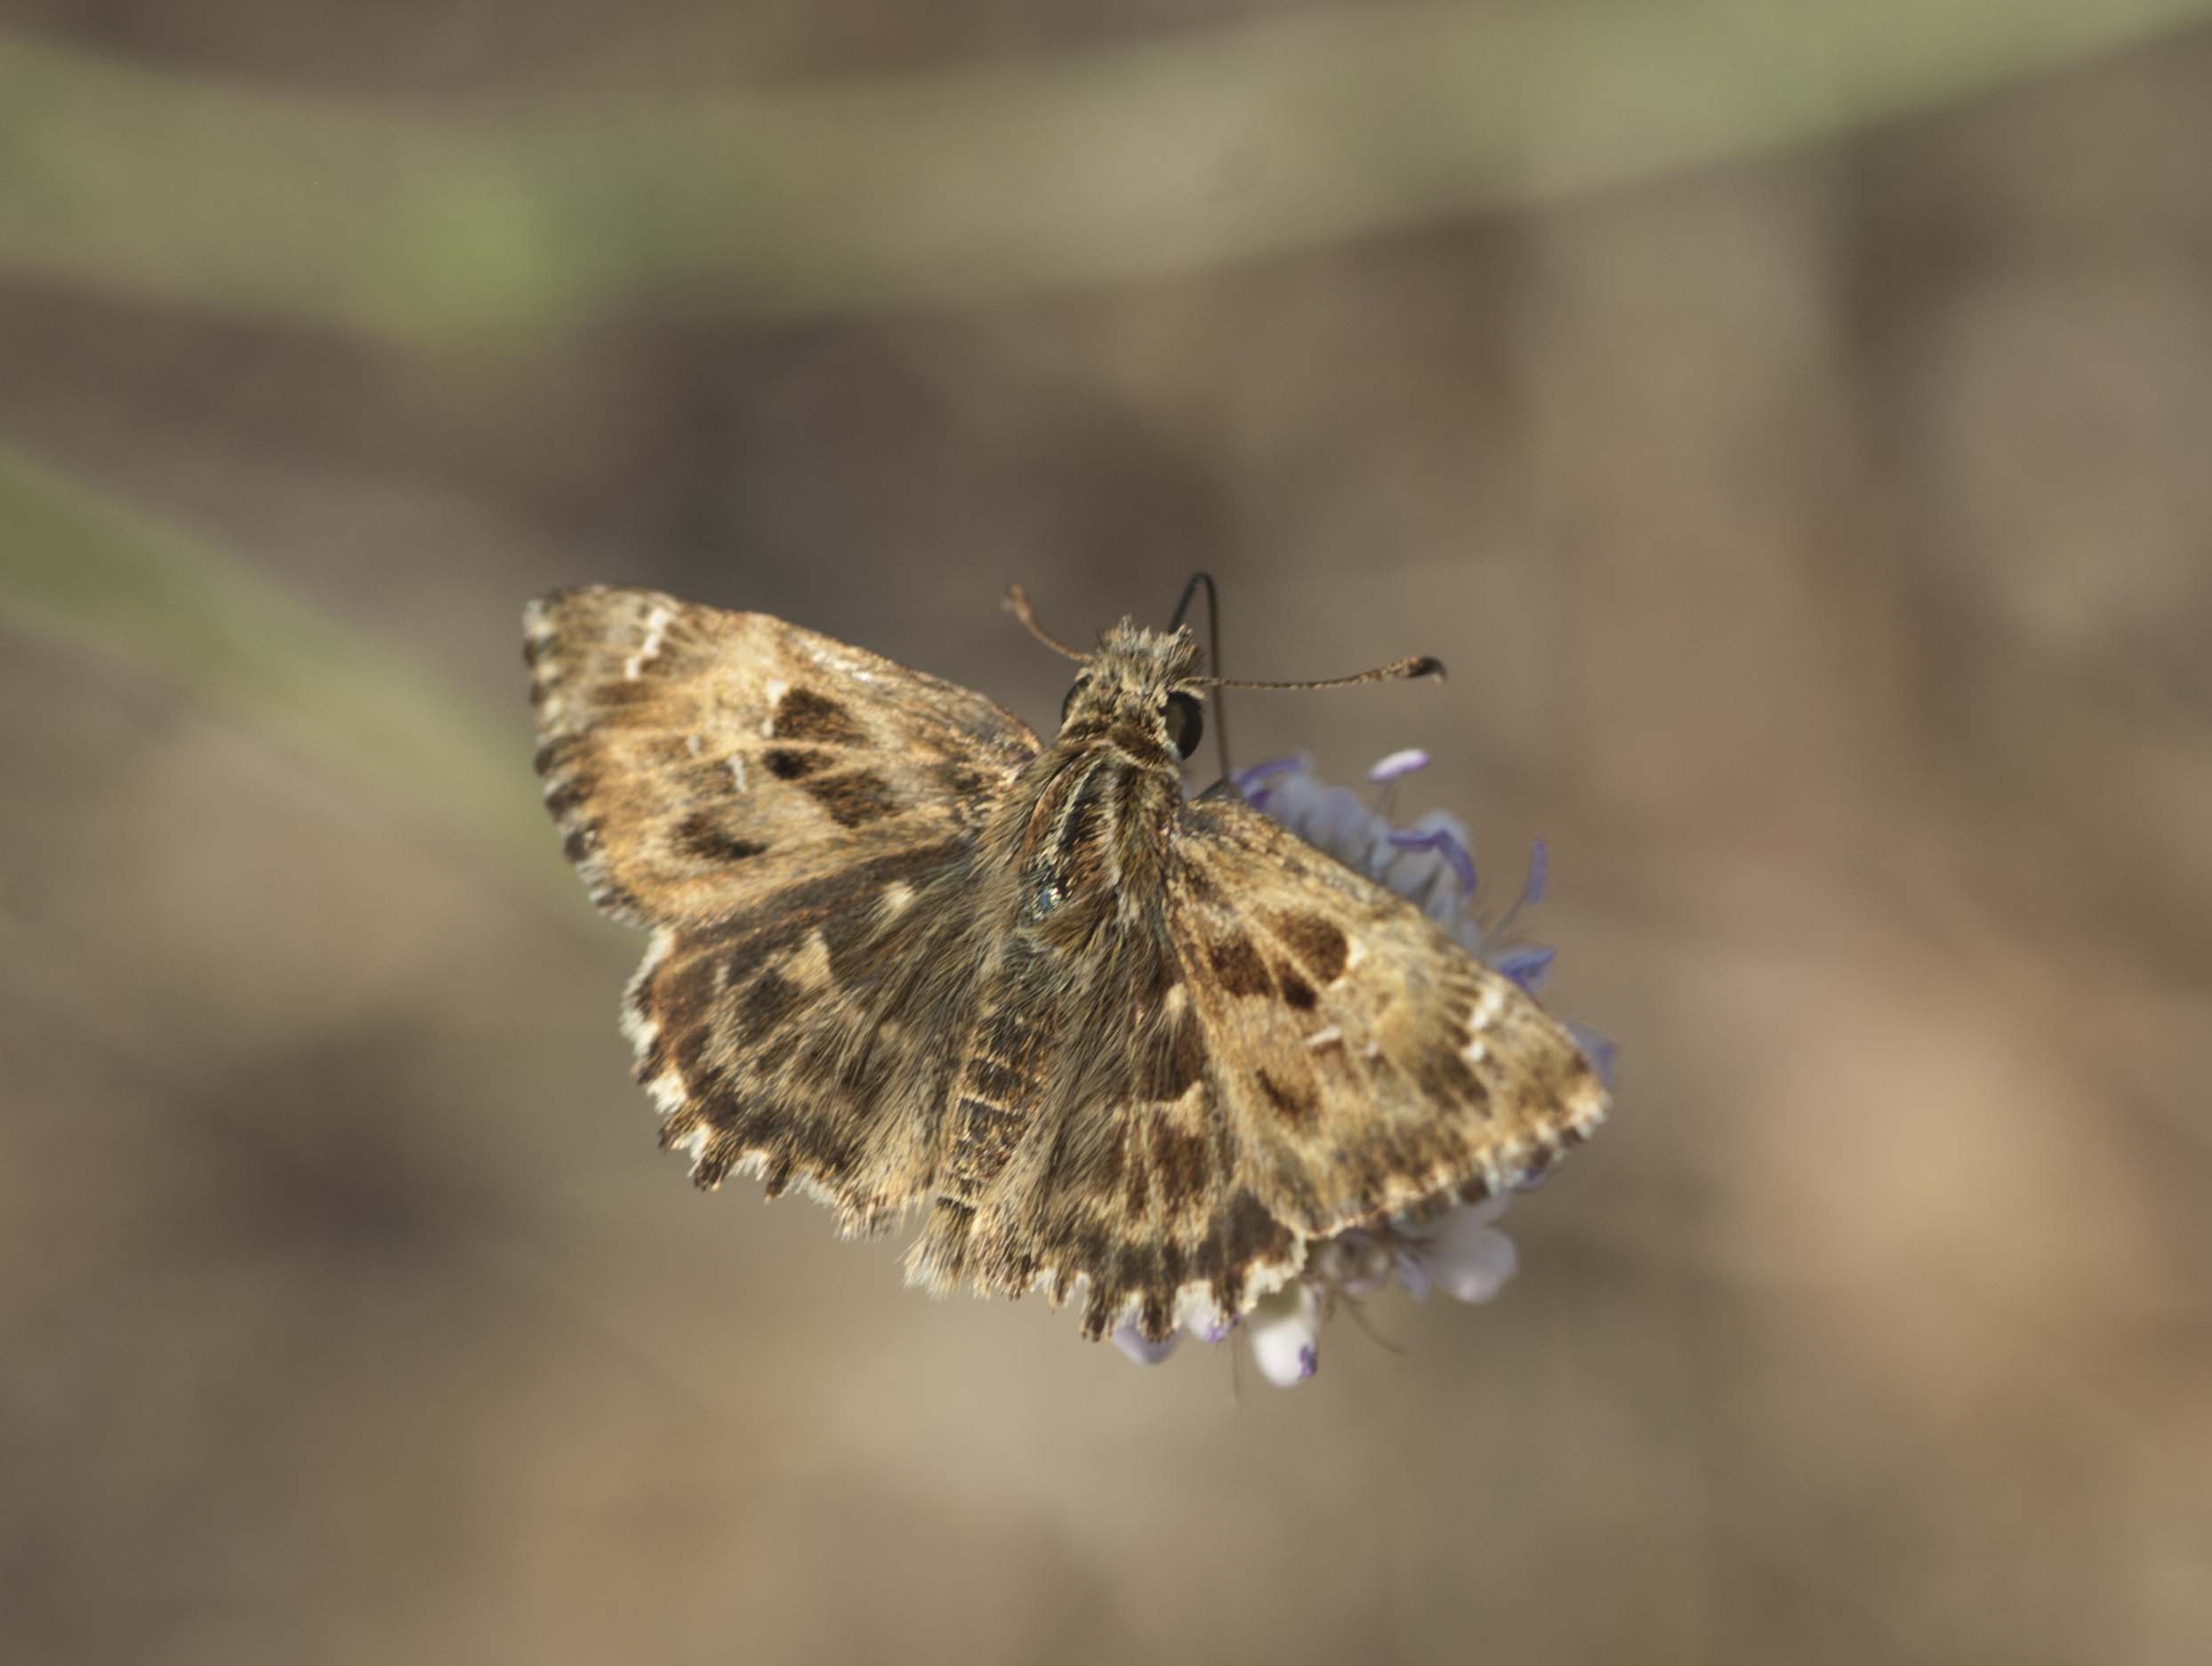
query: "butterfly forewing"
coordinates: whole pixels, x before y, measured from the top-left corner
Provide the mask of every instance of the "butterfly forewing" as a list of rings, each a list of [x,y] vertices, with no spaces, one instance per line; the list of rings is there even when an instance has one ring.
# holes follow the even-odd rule
[[[651,592],[587,586],[532,603],[525,622],[546,801],[596,901],[621,920],[656,928],[652,949],[627,995],[623,1018],[643,1080],[664,1111],[663,1141],[688,1151],[704,1185],[740,1168],[760,1172],[773,1192],[794,1182],[832,1202],[853,1228],[876,1227],[929,1186],[934,1107],[972,997],[973,857],[981,818],[1039,747],[1026,726],[979,696],[765,616],[724,612]]]
[[[726,612],[649,591],[586,587],[554,592],[526,610],[526,648],[541,736],[536,764],[567,849],[600,905],[631,924],[715,918],[783,883],[822,878],[868,853],[972,834],[995,797],[1040,748],[1026,726],[983,696],[764,615]]]

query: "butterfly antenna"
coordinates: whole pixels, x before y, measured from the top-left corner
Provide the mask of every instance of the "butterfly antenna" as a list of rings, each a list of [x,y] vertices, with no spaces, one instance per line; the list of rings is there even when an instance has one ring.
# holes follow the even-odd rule
[[[1208,608],[1208,667],[1217,676],[1221,668],[1219,597],[1215,583],[1210,573],[1201,571],[1194,574],[1186,584],[1168,624],[1170,632],[1181,627],[1185,615],[1199,590],[1204,589]],[[1211,723],[1216,740],[1221,776],[1227,779],[1232,772],[1226,731],[1225,702],[1218,698],[1212,704]]]
[[[1433,677],[1442,680],[1445,676],[1444,663],[1432,656],[1412,656],[1353,675],[1317,680],[1258,680],[1202,677],[1190,680],[1200,686],[1254,690],[1306,690],[1332,688],[1375,682]]]
[[[1035,618],[1026,592],[1019,584],[1009,584],[1005,600],[1005,606],[1039,642],[1064,656],[1079,661],[1088,660],[1090,656],[1066,644],[1045,631]]]

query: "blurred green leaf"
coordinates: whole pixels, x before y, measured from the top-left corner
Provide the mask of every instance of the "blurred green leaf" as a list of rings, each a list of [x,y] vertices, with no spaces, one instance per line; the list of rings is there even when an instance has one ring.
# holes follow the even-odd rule
[[[710,315],[796,315],[983,300],[1313,245],[1799,141],[1955,97],[2212,15],[2212,0],[1874,0],[1814,9],[1746,0],[1553,0],[1542,5],[1433,4],[1320,12],[1009,68],[865,79],[702,99],[471,109],[470,120],[428,120],[114,63],[25,41],[0,42],[0,266],[128,294],[287,317],[423,341],[520,344],[609,310],[674,307]]]
[[[350,630],[256,573],[202,543],[151,522],[20,456],[0,448],[0,619],[92,649],[165,679],[210,706],[238,717],[287,746],[507,860],[558,878],[570,895],[529,769],[529,738],[522,717],[503,723],[368,635]]]

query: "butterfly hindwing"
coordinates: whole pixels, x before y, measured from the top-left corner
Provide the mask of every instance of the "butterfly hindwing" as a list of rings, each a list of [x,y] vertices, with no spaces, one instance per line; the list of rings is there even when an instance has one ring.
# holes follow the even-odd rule
[[[962,1203],[941,1195],[909,1265],[916,1281],[939,1290],[965,1283],[985,1293],[1013,1296],[1041,1288],[1056,1306],[1081,1292],[1085,1334],[1095,1338],[1124,1323],[1158,1339],[1180,1324],[1226,1324],[1298,1270],[1306,1235],[1275,1217],[1259,1195],[1234,1131],[1221,1114],[1193,1004],[1164,936],[1136,924],[1074,961],[1029,996],[1045,1019],[1007,1026],[1039,1035],[1016,1067],[1018,1099],[1031,1108],[986,1185]]]
[[[1404,1211],[1421,1212],[1515,1184],[1588,1135],[1605,1114],[1603,1087],[1566,1032],[1515,986],[1452,942],[1416,909],[1235,799],[1210,799],[1180,812],[1157,901],[1130,910],[1138,921],[1065,970],[1066,999],[1026,1066],[1026,1088],[1038,1111],[970,1214],[936,1211],[913,1263],[921,1282],[1010,1295],[1042,1286],[1057,1303],[1081,1287],[1087,1335],[1125,1324],[1157,1340],[1180,1324],[1227,1324],[1297,1272],[1309,1243]]]
[[[625,999],[624,1021],[637,1055],[636,1073],[663,1113],[662,1144],[688,1153],[696,1183],[712,1188],[734,1171],[757,1174],[773,1197],[792,1184],[833,1207],[847,1232],[875,1232],[929,1191],[937,1165],[937,1135],[974,998],[977,958],[987,950],[960,910],[947,906],[969,884],[967,852],[953,841],[881,852],[822,877],[775,889],[755,905],[720,921],[660,930]]]
[[[1220,1109],[1243,1149],[1253,1186],[1276,1218],[1318,1236],[1447,1197],[1484,1195],[1528,1177],[1597,1127],[1607,1100],[1596,1072],[1565,1030],[1514,983],[1461,948],[1411,904],[1333,859],[1251,807],[1229,798],[1191,804],[1178,826],[1170,926],[1204,1034]]]

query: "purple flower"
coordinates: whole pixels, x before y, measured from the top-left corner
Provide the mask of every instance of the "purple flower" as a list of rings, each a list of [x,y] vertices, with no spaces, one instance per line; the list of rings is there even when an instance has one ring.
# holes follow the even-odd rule
[[[1371,784],[1385,785],[1427,767],[1430,761],[1429,754],[1418,749],[1404,749],[1387,755],[1370,769],[1367,777]]]
[[[1147,1339],[1134,1326],[1123,1325],[1111,1332],[1111,1340],[1124,1355],[1139,1364],[1153,1364],[1162,1363],[1175,1351],[1181,1339],[1179,1333],[1171,1333],[1164,1339],[1156,1341]]]
[[[1380,802],[1371,803],[1347,787],[1325,785],[1312,776],[1303,757],[1272,760],[1237,773],[1234,782],[1247,801],[1314,845],[1410,900],[1462,946],[1524,989],[1534,990],[1551,967],[1553,950],[1515,938],[1519,914],[1540,901],[1548,879],[1548,851],[1540,841],[1532,846],[1523,890],[1487,927],[1474,910],[1477,880],[1466,824],[1443,811],[1430,811],[1401,826],[1386,813],[1394,784],[1428,764],[1427,754],[1410,749],[1388,755],[1369,771],[1369,780],[1382,789]],[[1421,1217],[1403,1215],[1313,1243],[1299,1276],[1257,1303],[1241,1323],[1261,1373],[1277,1386],[1291,1387],[1312,1377],[1318,1366],[1320,1326],[1338,1300],[1361,1299],[1396,1282],[1417,1300],[1436,1290],[1470,1304],[1490,1300],[1511,1276],[1518,1261],[1515,1244],[1496,1225],[1508,1201],[1501,1196]],[[1611,1083],[1613,1045],[1593,1031],[1570,1024],[1569,1029],[1601,1076]],[[1113,1339],[1131,1357],[1149,1364],[1165,1359],[1179,1338],[1154,1345],[1127,1330]],[[1239,1325],[1204,1332],[1203,1340],[1219,1342]]]
[[[1318,1338],[1322,1316],[1323,1294],[1310,1281],[1301,1278],[1259,1300],[1245,1321],[1252,1355],[1263,1376],[1277,1387],[1291,1387],[1312,1377],[1318,1366]]]

